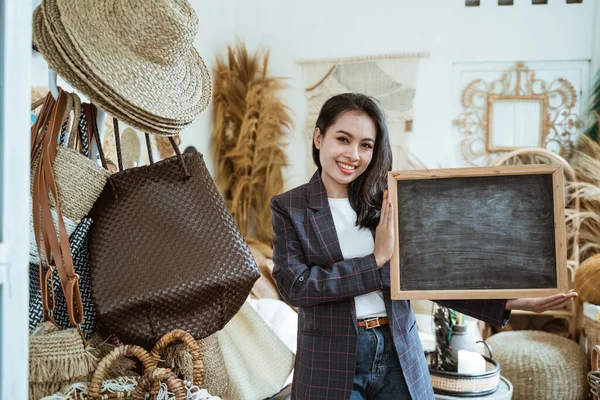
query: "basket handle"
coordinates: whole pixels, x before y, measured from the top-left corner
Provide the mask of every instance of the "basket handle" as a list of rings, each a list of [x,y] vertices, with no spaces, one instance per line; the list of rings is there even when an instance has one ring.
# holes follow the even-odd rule
[[[598,370],[600,370],[600,345],[595,345],[592,350],[591,365],[593,371]]]
[[[204,364],[202,360],[200,347],[194,338],[184,330],[176,329],[164,335],[155,345],[153,349],[150,353],[156,363],[161,357],[163,350],[170,344],[176,342],[183,342],[187,347],[192,356],[193,364],[193,383],[201,388],[204,383],[205,373],[204,368]]]
[[[478,343],[483,343],[487,349],[490,358],[493,358],[492,350],[490,345],[486,342],[483,340],[475,342]]]
[[[166,383],[170,391],[172,391],[175,396],[176,400],[186,400],[187,396],[187,391],[184,386],[182,380],[177,377],[170,369],[160,368],[156,368],[147,372],[138,382],[138,384],[133,393],[131,398],[134,400],[145,400],[145,394],[149,389],[160,381],[162,381]]]
[[[89,394],[88,396],[90,400],[96,400],[100,399],[100,394],[104,378],[106,377],[109,370],[115,361],[122,356],[135,356],[142,364],[143,372],[149,372],[155,370],[157,367],[157,363],[155,360],[146,350],[139,346],[131,345],[124,345],[115,348],[100,361],[93,375],[89,388]]]

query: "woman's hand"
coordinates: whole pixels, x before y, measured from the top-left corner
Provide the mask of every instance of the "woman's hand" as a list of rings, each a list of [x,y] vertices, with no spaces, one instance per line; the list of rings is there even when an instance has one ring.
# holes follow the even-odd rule
[[[571,289],[568,293],[560,293],[550,296],[535,298],[531,298],[513,299],[507,300],[506,309],[511,310],[518,310],[531,311],[537,313],[541,313],[548,310],[558,310],[563,308],[569,300],[579,295]]]
[[[392,203],[386,190],[383,196],[383,203],[381,209],[380,221],[376,229],[374,252],[378,268],[381,268],[386,262],[390,260],[394,249],[394,231],[393,216]]]

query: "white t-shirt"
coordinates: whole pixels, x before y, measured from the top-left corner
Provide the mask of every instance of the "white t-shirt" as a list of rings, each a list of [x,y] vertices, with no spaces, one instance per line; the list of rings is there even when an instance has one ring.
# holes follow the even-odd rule
[[[366,256],[374,252],[374,241],[371,231],[367,228],[362,228],[356,225],[357,215],[351,206],[348,198],[330,198],[328,199],[335,225],[335,227],[344,259],[348,259]],[[383,317],[387,316],[382,290],[378,290],[355,297],[355,303],[357,319],[362,319],[376,317]]]

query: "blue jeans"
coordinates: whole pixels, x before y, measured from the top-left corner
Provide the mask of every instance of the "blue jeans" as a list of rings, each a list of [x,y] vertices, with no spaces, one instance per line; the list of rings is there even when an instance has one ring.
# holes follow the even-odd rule
[[[353,385],[353,389],[350,400],[400,400],[411,399],[392,338],[389,325],[384,325],[370,330],[363,327],[358,327],[358,349],[356,369]]]

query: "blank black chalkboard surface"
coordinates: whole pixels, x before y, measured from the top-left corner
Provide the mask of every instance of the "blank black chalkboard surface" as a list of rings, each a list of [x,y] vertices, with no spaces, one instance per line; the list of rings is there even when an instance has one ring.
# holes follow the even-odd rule
[[[553,164],[408,171],[393,171],[388,174],[388,188],[394,205],[396,242],[391,264],[391,299],[500,299],[544,296],[567,291],[567,267],[563,172],[562,165]]]

